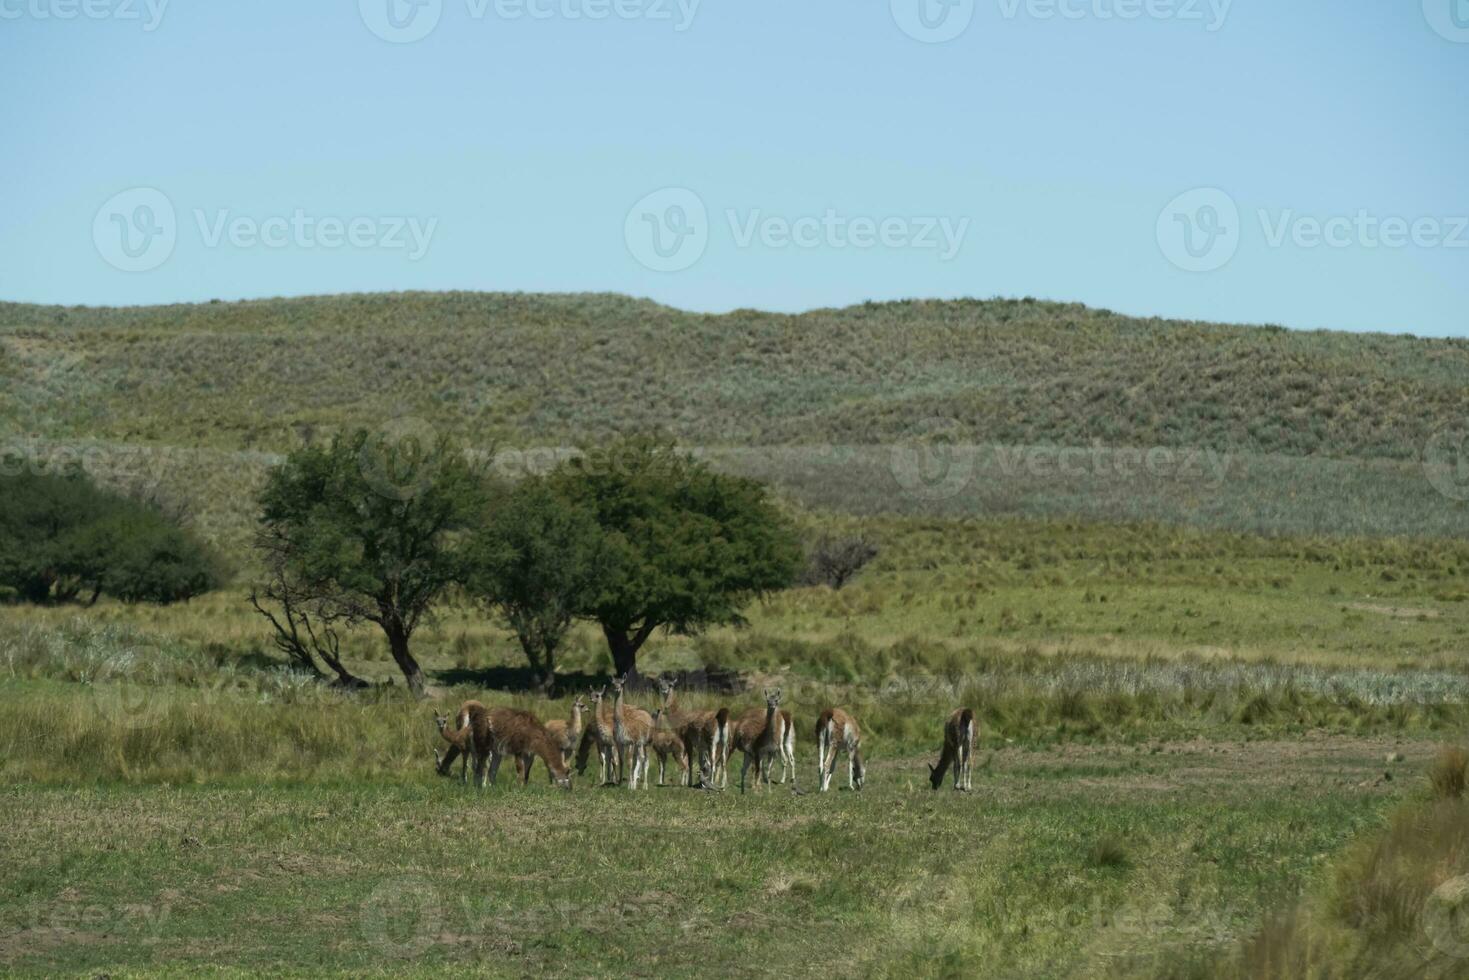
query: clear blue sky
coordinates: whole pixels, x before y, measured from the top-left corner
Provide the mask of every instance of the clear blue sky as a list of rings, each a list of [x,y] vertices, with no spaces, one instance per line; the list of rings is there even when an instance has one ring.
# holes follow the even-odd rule
[[[1022,296],[1074,300],[1136,314],[1441,335],[1469,335],[1469,138],[1469,0],[1235,0],[1219,18],[1220,0],[1015,0],[792,0],[702,0],[685,24],[688,0],[540,0],[431,0],[422,10],[394,0],[397,23],[434,29],[411,44],[386,41],[388,0],[170,0],[155,24],[147,0],[0,0],[0,128],[3,150],[0,298],[50,303],[128,304],[401,289],[620,291],[696,310],[801,309],[899,297]],[[706,210],[694,263],[663,272],[639,262],[641,225],[687,228],[698,215],[628,211],[649,193],[685,187]],[[160,190],[175,213],[171,251],[148,271],[124,271],[108,261],[122,235],[158,231],[160,216],[120,193],[141,187]],[[364,219],[355,245],[285,227],[298,210],[308,221]],[[1371,248],[1357,218],[1418,223],[1417,241]],[[1204,272],[1175,265],[1180,233],[1204,253],[1219,239],[1228,262]],[[930,217],[964,229],[956,250],[912,247]],[[1196,194],[1179,217],[1164,208],[1193,188],[1218,188],[1239,211],[1238,222]],[[852,219],[896,219],[889,242],[851,244]],[[277,238],[269,245],[212,233],[240,217]],[[1333,219],[1340,246],[1316,245],[1299,218]],[[939,44],[915,39],[922,13],[939,32],[970,18],[960,34]],[[407,231],[392,233],[396,218],[413,218],[428,236],[421,256]],[[804,220],[807,248],[786,243],[780,225]]]

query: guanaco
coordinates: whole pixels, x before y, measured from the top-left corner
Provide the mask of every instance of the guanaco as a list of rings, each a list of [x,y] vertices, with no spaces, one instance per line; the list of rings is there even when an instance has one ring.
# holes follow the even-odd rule
[[[619,770],[628,777],[627,784],[629,789],[636,789],[641,776],[644,788],[648,789],[647,774],[647,746],[652,733],[652,716],[642,709],[624,703],[624,692],[627,676],[613,678],[614,702],[612,715],[614,738],[617,748]]]
[[[445,742],[451,743],[449,750],[440,756],[438,749],[433,749],[433,757],[440,776],[448,776],[456,758],[463,757],[464,761],[460,768],[460,781],[466,781],[470,763],[476,765],[473,773],[480,774],[476,759],[481,754],[489,755],[489,743],[487,738],[479,742],[474,741],[474,717],[483,720],[488,710],[482,703],[473,700],[464,702],[454,714],[454,726],[451,730],[448,718],[435,713],[433,720]]]
[[[591,693],[592,721],[585,729],[581,737],[577,752],[576,768],[579,775],[585,773],[590,752],[595,748],[599,761],[599,778],[601,786],[617,780],[615,745],[612,706],[605,701],[605,687]]]
[[[449,776],[456,757],[461,761],[460,782],[467,782],[467,772],[472,751],[471,730],[468,726],[461,728],[449,728],[449,716],[435,713],[434,720],[440,736],[448,745],[447,750],[442,754],[437,747],[433,750],[436,770],[440,776]]]
[[[931,783],[934,790],[939,788],[950,765],[954,765],[954,790],[959,791],[972,791],[972,758],[977,737],[977,726],[973,710],[966,708],[960,708],[952,712],[944,727],[944,742],[938,764],[929,766]]]
[[[745,791],[747,774],[752,763],[756,768],[756,783],[770,781],[770,765],[780,755],[784,741],[784,719],[779,709],[782,694],[779,688],[765,691],[766,706],[763,711],[755,708],[743,714],[731,733],[730,744],[743,753],[743,759],[740,784],[741,792]]]
[[[582,714],[586,706],[581,696],[576,696],[571,706],[569,719],[565,720],[556,719],[546,722],[544,727],[561,748],[563,764],[568,767],[572,764],[573,756],[576,751],[583,732],[583,723]]]
[[[728,733],[728,709],[683,711],[676,703],[676,679],[664,678],[659,680],[658,686],[662,700],[662,711],[670,730],[682,740],[687,754],[689,787],[696,786],[695,767],[708,771],[711,781],[715,778],[720,754],[727,754],[726,746]]]
[[[562,747],[530,712],[511,708],[495,708],[488,713],[493,745],[488,776],[490,784],[494,785],[500,761],[506,756],[516,760],[518,776],[523,784],[528,783],[533,759],[539,756],[551,772],[554,784],[567,789],[571,788],[570,774],[563,760]]]
[[[794,751],[795,745],[795,727],[791,713],[787,710],[782,710],[783,734],[780,750],[782,766],[779,784],[785,784],[787,777],[787,771],[793,786],[796,781],[796,768]]]
[[[680,769],[682,776],[688,776],[690,763],[689,757],[684,740],[678,734],[667,727],[667,708],[660,707],[653,712],[653,726],[648,745],[658,757],[659,773],[658,786],[665,786],[665,773],[668,760],[671,756]]]
[[[820,714],[815,730],[819,767],[819,788],[821,792],[827,792],[836,764],[838,750],[847,752],[849,764],[849,789],[860,790],[865,782],[865,769],[860,748],[861,738],[860,729],[855,718],[839,708],[828,708]]]

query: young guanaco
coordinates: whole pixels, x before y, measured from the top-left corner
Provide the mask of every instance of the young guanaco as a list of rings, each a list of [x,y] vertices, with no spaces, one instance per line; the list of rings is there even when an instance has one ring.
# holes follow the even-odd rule
[[[828,708],[821,713],[815,728],[819,769],[819,791],[827,792],[835,768],[838,751],[846,751],[849,763],[849,789],[860,790],[865,782],[865,769],[860,748],[861,738],[860,729],[855,718],[839,708]]]
[[[677,733],[669,728],[667,722],[667,708],[660,707],[653,712],[653,729],[647,746],[657,755],[659,770],[658,786],[665,786],[665,774],[668,760],[671,756],[681,771],[681,779],[689,774],[690,760],[684,741]]]
[[[944,727],[944,742],[938,764],[929,766],[931,784],[934,791],[939,788],[949,767],[954,766],[954,790],[959,791],[972,791],[972,758],[977,737],[977,725],[974,713],[970,708],[960,708],[952,712]]]

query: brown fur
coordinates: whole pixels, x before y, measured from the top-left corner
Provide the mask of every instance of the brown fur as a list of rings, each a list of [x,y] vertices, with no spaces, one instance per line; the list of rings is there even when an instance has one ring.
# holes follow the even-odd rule
[[[741,792],[745,790],[746,776],[751,765],[756,766],[756,783],[770,781],[770,766],[773,760],[780,755],[784,739],[784,716],[779,710],[781,690],[766,691],[766,705],[764,709],[751,709],[743,714],[733,727],[729,740],[731,748],[743,752]]]
[[[532,760],[539,756],[551,772],[554,783],[570,789],[570,776],[562,757],[562,747],[530,712],[511,708],[495,708],[488,712],[489,728],[493,747],[490,764],[489,781],[491,785],[495,783],[500,760],[507,755],[517,761],[517,775],[523,783],[528,782]]]

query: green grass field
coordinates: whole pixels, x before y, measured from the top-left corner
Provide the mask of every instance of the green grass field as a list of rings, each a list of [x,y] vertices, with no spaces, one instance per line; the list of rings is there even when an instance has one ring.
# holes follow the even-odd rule
[[[1430,802],[1428,773],[1440,744],[1469,742],[1469,509],[1419,457],[1469,402],[1469,344],[1452,341],[1137,320],[1075,306],[1014,301],[882,304],[804,314],[699,316],[620,297],[410,294],[113,310],[0,305],[0,448],[34,459],[79,459],[106,482],[161,494],[226,554],[235,578],[228,588],[182,605],[0,608],[0,972],[9,975],[797,975],[1110,978],[1469,976],[1469,957],[1445,956],[1424,896],[1469,874],[1462,801]],[[847,589],[793,588],[750,606],[747,627],[649,641],[641,670],[738,677],[736,694],[689,693],[689,704],[755,706],[765,685],[781,686],[797,721],[799,784],[750,793],[548,786],[539,767],[531,785],[478,792],[433,774],[434,716],[471,696],[563,718],[568,700],[531,697],[523,657],[505,627],[454,595],[412,641],[432,686],[423,703],[392,687],[344,695],[287,672],[247,601],[254,494],[269,466],[302,440],[411,414],[483,451],[512,476],[612,430],[661,427],[724,469],[768,480],[804,534],[865,534],[881,553]],[[863,792],[813,793],[815,714],[838,703],[860,718],[871,772]],[[974,794],[930,791],[926,777],[948,711],[971,704],[982,724]],[[610,663],[600,634],[578,626],[561,655],[562,694],[605,684]],[[342,638],[347,666],[372,681],[396,676],[380,634],[360,628]]]

